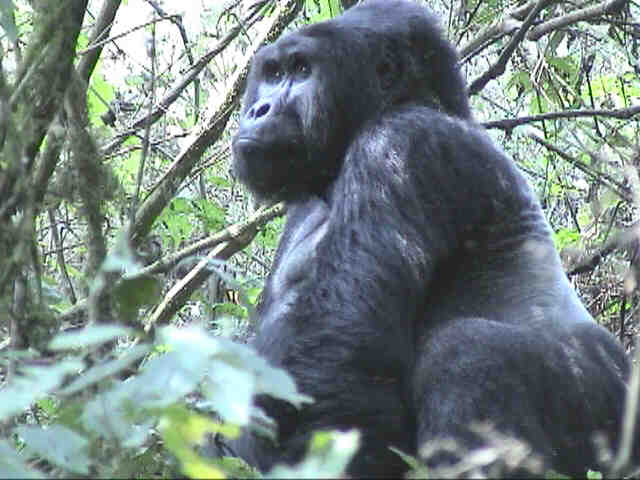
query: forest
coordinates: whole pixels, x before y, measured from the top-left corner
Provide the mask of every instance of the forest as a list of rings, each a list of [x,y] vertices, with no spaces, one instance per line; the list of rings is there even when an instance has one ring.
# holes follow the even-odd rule
[[[273,366],[249,345],[256,334],[256,313],[285,223],[287,204],[253,196],[234,175],[231,139],[238,129],[243,95],[252,59],[261,47],[298,28],[336,17],[358,0],[195,0],[188,2],[153,0],[0,0],[0,478],[66,478],[70,476],[124,478],[325,478],[342,476],[359,447],[359,431],[319,431],[313,437],[302,461],[263,472],[233,456],[212,457],[210,446],[250,426],[272,437],[276,426],[252,400],[265,394],[300,407],[311,400],[285,370]],[[635,348],[640,326],[640,7],[636,0],[415,0],[435,12],[446,35],[457,49],[474,119],[513,161],[537,194],[567,277],[591,316],[619,340],[633,365],[619,449],[601,448],[606,471],[589,471],[589,479],[640,475],[630,461],[640,390],[640,350]],[[449,470],[432,471],[417,458],[397,449],[412,478],[470,477],[498,462],[497,476],[533,461],[525,443],[495,434],[481,452],[471,452]],[[567,478],[548,470],[547,478]]]

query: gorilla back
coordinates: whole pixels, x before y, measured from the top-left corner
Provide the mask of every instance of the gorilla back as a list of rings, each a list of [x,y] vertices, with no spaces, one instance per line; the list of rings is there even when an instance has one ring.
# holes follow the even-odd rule
[[[454,48],[446,41],[433,16],[415,3],[402,0],[370,0],[327,22],[304,27],[259,50],[249,75],[240,127],[233,141],[234,172],[257,196],[288,201],[288,219],[258,311],[259,329],[254,345],[271,362],[286,369],[315,402],[299,410],[268,397],[257,398],[258,404],[278,422],[278,444],[248,433],[232,445],[238,454],[265,471],[278,461],[299,461],[313,430],[359,428],[362,446],[348,468],[352,476],[400,475],[407,465],[387,447],[391,446],[418,456],[424,443],[450,437],[468,449],[484,443],[470,428],[473,422],[488,422],[500,431],[524,439],[543,458],[544,466],[573,476],[602,467],[591,438],[602,432],[615,448],[620,428],[629,367],[625,354],[614,338],[591,319],[565,276],[537,198],[511,160],[471,120],[467,97]],[[424,458],[430,465],[453,461],[447,454]]]

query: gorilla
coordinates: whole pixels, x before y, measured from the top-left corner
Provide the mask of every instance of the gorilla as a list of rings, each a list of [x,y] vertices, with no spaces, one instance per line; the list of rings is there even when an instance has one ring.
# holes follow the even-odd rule
[[[538,200],[517,167],[473,121],[455,48],[446,40],[433,14],[409,0],[368,0],[336,18],[291,32],[257,52],[249,73],[239,129],[232,142],[235,175],[260,199],[286,200],[289,215],[257,313],[259,326],[253,346],[273,364],[289,371],[301,391],[316,400],[300,409],[265,395],[255,401],[278,424],[277,443],[250,432],[230,443],[235,453],[265,472],[277,462],[294,463],[302,457],[315,430],[359,428],[362,445],[347,469],[350,476],[399,476],[408,470],[406,464],[389,446],[419,456],[424,443],[449,437],[468,449],[480,447],[487,441],[469,428],[475,422],[488,422],[498,431],[525,440],[543,460],[544,467],[581,477],[587,469],[604,469],[593,441],[594,433],[603,433],[613,449],[618,443],[630,366],[624,352],[613,336],[591,319],[565,275]],[[428,458],[430,465],[453,461],[447,454]]]

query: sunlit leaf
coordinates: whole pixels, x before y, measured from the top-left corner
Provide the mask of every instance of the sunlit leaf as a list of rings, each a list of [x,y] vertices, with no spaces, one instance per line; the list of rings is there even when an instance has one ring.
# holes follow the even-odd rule
[[[66,387],[57,393],[65,395],[70,395],[104,379],[122,370],[149,352],[151,348],[145,344],[143,345],[137,345],[129,349],[118,358],[107,362],[103,364],[96,365],[82,374],[82,375]]]
[[[0,391],[0,419],[20,413],[38,399],[50,392],[62,383],[66,376],[73,373],[77,373],[84,368],[84,363],[76,359],[67,359],[50,366],[37,366],[21,367],[19,375],[14,375],[10,384]]]
[[[43,475],[36,471],[27,468],[24,464],[24,457],[22,456],[4,440],[0,440],[0,478],[31,479],[45,478]]]
[[[89,458],[87,453],[88,441],[86,438],[65,427],[60,425],[53,425],[46,428],[31,426],[20,426],[16,428],[16,432],[22,437],[26,444],[26,449],[30,452],[48,460],[55,464],[62,466],[66,469],[79,473],[85,474],[89,474]]]
[[[64,332],[56,335],[50,343],[49,348],[53,350],[59,350],[70,349],[102,344],[112,340],[120,336],[125,336],[132,333],[132,329],[123,326],[102,324],[103,325],[90,325],[80,330],[69,332]]]
[[[18,32],[17,27],[15,23],[14,12],[14,6],[12,0],[0,0],[0,26],[5,32],[7,36],[13,44],[17,43],[18,37]]]

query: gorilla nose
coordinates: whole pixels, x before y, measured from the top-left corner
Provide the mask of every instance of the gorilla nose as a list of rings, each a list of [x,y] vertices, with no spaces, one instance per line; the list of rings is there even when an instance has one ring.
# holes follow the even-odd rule
[[[264,102],[251,107],[247,114],[248,119],[257,120],[264,116],[268,113],[270,109],[270,105],[268,102]]]

